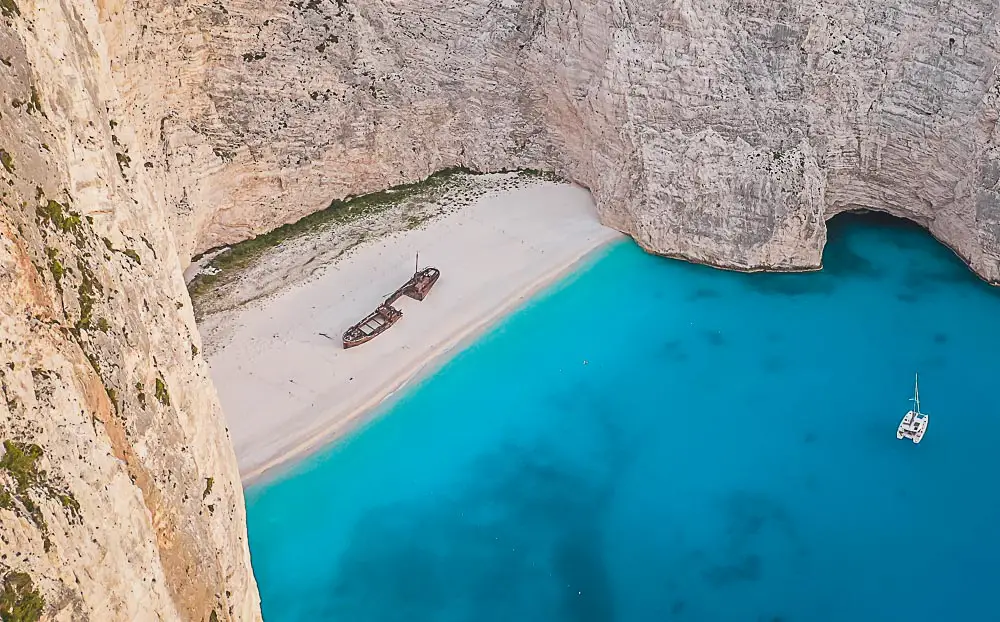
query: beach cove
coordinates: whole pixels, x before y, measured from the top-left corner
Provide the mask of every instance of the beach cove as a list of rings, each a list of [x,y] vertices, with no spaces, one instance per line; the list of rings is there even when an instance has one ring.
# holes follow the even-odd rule
[[[995,619],[1000,498],[991,477],[1000,466],[989,430],[997,415],[994,394],[1000,333],[991,319],[1000,311],[1000,296],[922,230],[890,218],[846,215],[832,222],[824,271],[808,274],[737,274],[649,256],[627,241],[618,243],[508,317],[434,373],[379,409],[364,427],[300,462],[277,479],[247,489],[251,551],[266,620],[548,621],[741,620],[792,621]],[[895,429],[912,396],[913,373],[920,371],[922,406],[932,419],[921,445],[895,439]]]
[[[622,235],[599,224],[589,192],[567,183],[530,179],[489,189],[458,209],[447,209],[450,199],[444,198],[445,212],[415,227],[366,240],[316,273],[305,271],[298,253],[283,253],[258,270],[268,275],[241,285],[246,290],[266,281],[286,281],[266,297],[204,317],[200,325],[213,376],[226,412],[243,480],[249,483],[268,471],[321,446],[363,422],[368,412],[442,357],[572,269],[590,253]],[[411,276],[417,252],[422,266],[438,266],[443,275],[423,302],[405,298],[396,303],[404,317],[384,334],[358,348],[342,349],[341,334]],[[516,179],[516,174],[485,176],[485,181]]]
[[[588,192],[570,184],[507,175],[474,180],[487,183],[462,204],[422,209],[419,226],[337,242],[307,236],[256,263],[200,324],[246,487],[250,547],[266,620],[547,621],[743,620],[796,621],[1000,619],[993,597],[1000,543],[992,527],[1000,517],[1000,495],[991,484],[1000,461],[989,439],[1000,332],[990,321],[1000,310],[1000,296],[922,229],[887,216],[846,214],[831,222],[823,271],[805,274],[739,274],[652,256],[598,222]],[[339,335],[412,274],[418,250],[421,264],[440,268],[443,276],[425,300],[399,299],[404,318],[370,343],[343,351]],[[931,427],[921,445],[895,439],[895,428],[909,404],[916,371]],[[914,576],[921,578],[920,598],[905,600]]]

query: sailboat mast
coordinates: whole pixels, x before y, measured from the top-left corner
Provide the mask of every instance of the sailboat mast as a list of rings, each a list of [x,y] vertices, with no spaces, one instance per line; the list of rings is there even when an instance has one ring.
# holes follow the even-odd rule
[[[918,380],[918,374],[915,374],[915,395],[914,399],[915,403],[915,412],[920,413],[919,397]]]

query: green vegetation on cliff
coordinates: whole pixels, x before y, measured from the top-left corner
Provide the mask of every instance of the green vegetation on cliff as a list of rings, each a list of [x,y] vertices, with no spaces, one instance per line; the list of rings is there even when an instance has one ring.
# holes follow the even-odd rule
[[[0,163],[7,172],[11,174],[15,171],[15,165],[14,167],[13,157],[6,151],[0,148]],[[3,2],[8,0],[0,0],[0,5],[1,7]]]
[[[78,290],[78,299],[80,310],[80,318],[76,324],[76,329],[90,329],[91,325],[94,303],[96,299],[95,294],[101,291],[101,286],[89,268],[82,260],[78,260],[77,265],[81,276],[81,280]]]
[[[47,221],[54,225],[57,229],[65,233],[76,233],[81,224],[81,219],[79,215],[74,212],[67,210],[66,206],[54,200],[48,200],[46,204],[37,208],[36,213],[43,222]]]
[[[49,267],[54,279],[57,290],[61,292],[62,291],[61,282],[62,278],[66,271],[58,258],[58,252],[55,248],[47,247],[46,250],[46,254],[50,261]]]
[[[170,397],[165,383],[162,377],[158,376],[155,380],[155,390],[154,394],[156,398],[163,406],[170,406]]]
[[[3,442],[4,454],[0,461],[0,472],[5,471],[14,480],[15,486],[13,493],[6,490],[0,484],[0,507],[17,511],[32,521],[39,530],[46,551],[50,550],[52,544],[49,538],[49,529],[39,505],[33,500],[31,491],[53,500],[58,501],[72,522],[80,521],[80,505],[71,492],[59,489],[49,481],[44,470],[39,469],[38,461],[43,455],[43,449],[37,444],[7,440]]]
[[[0,469],[6,470],[13,478],[17,486],[17,492],[22,495],[30,487],[40,482],[40,474],[36,462],[43,454],[42,449],[37,445],[4,440],[4,454],[0,461]]]
[[[227,270],[243,268],[257,258],[265,251],[285,241],[316,230],[329,223],[344,223],[383,210],[404,200],[442,185],[457,175],[476,173],[465,168],[449,168],[433,174],[422,181],[393,187],[379,192],[333,200],[327,208],[307,215],[297,221],[280,226],[271,231],[233,245],[214,258],[208,265],[217,270]],[[211,284],[217,275],[204,274],[195,278],[189,288],[194,294],[200,286]]]
[[[212,249],[191,259],[201,263],[199,272],[188,284],[196,316],[217,311],[228,286],[238,281],[245,272],[263,257],[286,243],[308,236],[334,234],[328,240],[341,239],[343,243],[334,242],[334,247],[339,244],[341,254],[373,235],[380,235],[395,230],[414,229],[440,214],[446,205],[454,207],[466,205],[485,192],[491,182],[478,179],[483,173],[458,166],[439,171],[420,181],[396,186],[373,193],[333,200],[326,208],[252,238],[227,247]],[[556,174],[546,171],[523,169],[496,171],[509,180],[513,177],[551,181],[562,181]]]
[[[0,589],[0,622],[35,622],[40,620],[44,607],[44,600],[34,586],[29,574],[21,572],[11,572],[4,575]]]

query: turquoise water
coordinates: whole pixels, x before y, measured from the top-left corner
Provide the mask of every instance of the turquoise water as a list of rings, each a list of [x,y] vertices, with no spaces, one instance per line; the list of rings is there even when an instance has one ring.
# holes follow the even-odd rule
[[[297,466],[282,479],[248,490],[250,546],[267,622],[331,620],[384,622],[639,621],[1000,621],[1000,490],[995,483],[1000,457],[996,444],[1000,293],[979,282],[949,251],[916,228],[878,217],[846,215],[832,221],[824,272],[793,275],[729,273],[646,255],[629,242],[615,245],[589,266],[516,313],[413,390],[365,429]],[[895,427],[910,405],[914,371],[920,371],[922,408],[932,419],[921,445],[895,439]]]

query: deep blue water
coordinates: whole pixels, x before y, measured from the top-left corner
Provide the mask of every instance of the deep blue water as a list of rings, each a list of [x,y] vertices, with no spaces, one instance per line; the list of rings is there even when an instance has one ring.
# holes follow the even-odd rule
[[[997,448],[1000,293],[979,282],[951,253],[919,229],[881,218],[846,215],[833,220],[822,273],[741,275],[650,256],[624,241],[496,327],[356,434],[299,465],[281,479],[248,490],[250,545],[266,621],[530,622],[733,621],[1000,621],[1000,452]],[[920,445],[895,439],[895,427],[910,405],[914,372],[920,371],[922,409],[931,415],[928,433]]]

